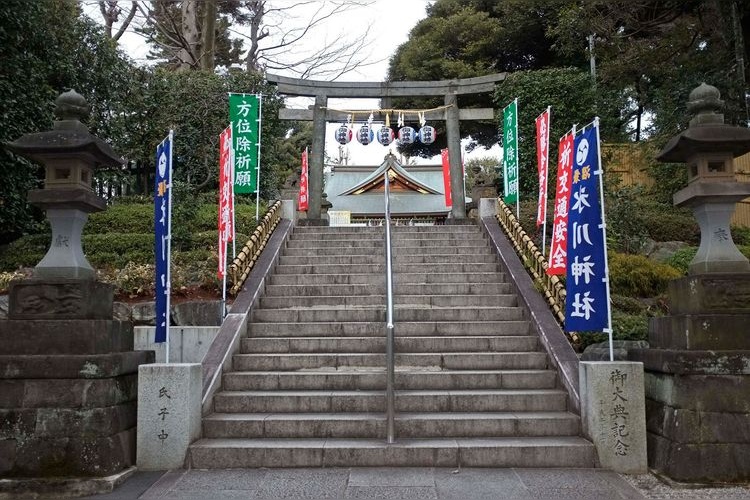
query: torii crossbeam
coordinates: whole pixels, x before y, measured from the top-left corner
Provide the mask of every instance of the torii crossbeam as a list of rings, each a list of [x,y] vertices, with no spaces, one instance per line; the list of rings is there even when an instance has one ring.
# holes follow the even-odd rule
[[[309,165],[309,201],[308,218],[311,222],[321,219],[321,209],[326,121],[341,121],[342,113],[327,109],[328,98],[379,98],[385,108],[393,97],[417,97],[444,96],[445,109],[427,116],[431,120],[445,119],[446,123],[451,179],[463,179],[459,124],[460,120],[494,120],[494,108],[483,108],[459,110],[457,100],[457,95],[492,92],[496,84],[506,78],[506,72],[484,76],[462,79],[431,81],[355,82],[334,82],[298,79],[268,74],[266,78],[268,82],[277,85],[279,93],[285,95],[315,97],[315,103],[312,110],[281,109],[278,117],[283,120],[313,120],[313,140]],[[451,214],[454,219],[466,219],[466,206],[458,200],[465,200],[463,182],[451,182],[451,196],[453,203]]]

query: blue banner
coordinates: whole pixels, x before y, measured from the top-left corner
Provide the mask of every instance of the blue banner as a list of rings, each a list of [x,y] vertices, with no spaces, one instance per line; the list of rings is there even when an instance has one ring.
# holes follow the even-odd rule
[[[565,331],[603,331],[609,329],[609,309],[605,239],[602,221],[602,214],[599,190],[599,177],[602,173],[599,161],[599,140],[598,125],[595,125],[576,137],[574,144],[571,195],[569,202],[567,234],[566,299]]]
[[[169,307],[170,281],[169,264],[170,260],[171,206],[170,199],[172,164],[172,133],[156,148],[156,169],[154,199],[155,203],[155,301],[156,323],[155,343],[166,342],[169,323],[168,311]]]

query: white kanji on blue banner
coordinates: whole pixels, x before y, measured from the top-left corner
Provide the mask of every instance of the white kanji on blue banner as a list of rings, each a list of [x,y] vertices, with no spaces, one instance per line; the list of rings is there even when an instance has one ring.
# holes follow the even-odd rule
[[[571,195],[569,203],[567,233],[566,302],[565,331],[605,331],[609,329],[609,302],[608,298],[605,233],[603,229],[598,177],[602,172],[599,162],[599,143],[598,123],[576,137],[574,144]]]
[[[170,225],[171,209],[170,197],[172,165],[172,137],[171,133],[156,149],[156,168],[154,197],[155,203],[155,304],[156,322],[155,343],[167,342],[167,332],[169,324],[168,312],[169,306],[170,281],[169,264],[171,223]]]

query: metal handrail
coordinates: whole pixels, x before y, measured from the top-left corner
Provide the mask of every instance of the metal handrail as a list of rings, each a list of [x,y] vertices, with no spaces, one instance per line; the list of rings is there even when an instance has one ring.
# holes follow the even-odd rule
[[[387,444],[393,444],[395,439],[394,406],[394,335],[393,306],[393,280],[390,205],[390,192],[388,170],[384,174],[384,183],[385,201],[384,205],[385,231],[386,277],[386,390]]]

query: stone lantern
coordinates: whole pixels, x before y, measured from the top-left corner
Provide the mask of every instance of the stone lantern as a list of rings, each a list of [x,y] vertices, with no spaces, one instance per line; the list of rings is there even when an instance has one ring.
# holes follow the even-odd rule
[[[47,253],[34,269],[34,278],[55,278],[94,279],[95,272],[83,253],[81,245],[81,233],[90,213],[105,210],[105,201],[94,193],[92,186],[94,170],[102,166],[118,166],[124,163],[104,141],[91,134],[82,121],[88,116],[89,107],[85,99],[73,90],[60,94],[55,103],[55,120],[53,130],[28,134],[6,145],[8,149],[24,157],[42,164],[45,168],[44,189],[30,191],[28,197],[29,202],[45,211],[52,228],[52,241]]]
[[[52,227],[52,241],[49,251],[35,269],[32,278],[15,281],[10,284],[8,318],[0,320],[0,421],[0,473],[7,491],[68,497],[74,492],[102,493],[125,476],[135,463],[137,376],[138,365],[154,362],[153,351],[134,351],[133,325],[130,321],[115,320],[113,316],[114,286],[98,281],[81,248],[81,233],[89,213],[104,210],[107,204],[91,190],[94,170],[102,165],[121,165],[121,161],[105,142],[91,134],[81,122],[89,112],[85,98],[71,90],[56,98],[56,119],[53,130],[25,135],[6,146],[15,153],[43,164],[46,172],[44,188],[30,192],[28,198],[31,203],[45,210]],[[58,475],[76,479],[60,481]]]
[[[750,196],[750,183],[740,183],[735,180],[734,158],[750,152],[750,129],[733,126],[725,124],[723,114],[718,113],[723,105],[718,89],[704,83],[691,92],[687,109],[695,114],[688,129],[671,139],[656,159],[661,161],[687,163],[689,186],[674,194],[674,205],[692,208],[701,230],[701,241],[698,252],[689,266],[689,274],[750,272],[750,262],[737,250],[730,233],[730,221],[737,202]]]
[[[747,482],[750,478],[750,443],[750,370],[750,336],[746,330],[750,320],[750,265],[732,241],[729,226],[736,202],[750,196],[750,183],[735,182],[734,158],[750,151],[750,130],[725,124],[719,111],[722,104],[718,90],[703,83],[691,93],[687,109],[695,114],[688,128],[669,142],[657,158],[662,161],[687,163],[689,175],[689,185],[673,195],[675,205],[692,208],[701,228],[701,243],[695,258],[690,264],[688,276],[671,281],[668,286],[669,315],[649,319],[649,348],[629,350],[629,360],[644,362],[648,456],[649,467],[674,480],[689,482]]]

